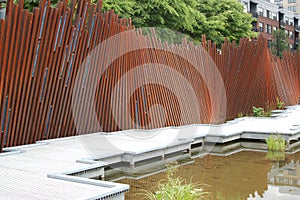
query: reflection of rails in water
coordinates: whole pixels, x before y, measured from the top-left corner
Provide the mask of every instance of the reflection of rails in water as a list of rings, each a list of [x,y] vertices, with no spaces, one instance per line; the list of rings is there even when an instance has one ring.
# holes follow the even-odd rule
[[[207,155],[207,152],[204,151],[202,146],[196,146],[191,148],[189,152],[179,152],[172,154],[166,155],[164,159],[158,157],[151,159],[145,160],[138,162],[133,166],[128,163],[116,163],[110,166],[105,169],[105,179],[111,181],[116,181],[124,179],[130,179],[137,180],[163,172],[167,170],[166,165],[170,163],[178,163],[174,166],[180,166],[189,164],[194,163],[194,159]],[[238,141],[215,145],[209,154],[217,156],[227,156],[238,153],[242,151],[247,151],[268,152],[267,147],[265,143],[261,141],[256,141],[256,142],[244,140],[242,141]],[[294,154],[300,151],[300,141],[296,143],[298,143],[298,147],[292,150],[286,152],[286,154]],[[300,185],[300,178],[299,180],[299,187]],[[298,168],[300,169],[300,164]],[[299,174],[300,176],[300,170]]]
[[[173,165],[178,166],[188,165],[194,163],[194,162],[193,158],[192,160],[189,154],[179,154],[176,156],[170,157],[163,160],[152,159],[147,161],[147,162],[138,163],[137,165],[133,167],[124,163],[119,163],[110,167],[106,169],[105,170],[105,180],[112,181],[117,181],[126,178],[135,180],[147,177],[163,172],[167,170],[167,165],[171,163],[177,163]]]

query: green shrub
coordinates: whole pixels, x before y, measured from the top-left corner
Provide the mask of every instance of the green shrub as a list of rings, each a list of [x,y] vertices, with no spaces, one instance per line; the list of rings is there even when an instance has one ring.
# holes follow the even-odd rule
[[[262,117],[264,112],[264,109],[260,107],[254,107],[253,105],[252,112],[253,110],[253,115],[256,117]]]
[[[267,138],[266,137],[266,141],[268,148],[269,151],[280,151],[284,152],[285,150],[285,145],[286,147],[285,141],[283,136],[279,135],[273,135],[273,134]]]
[[[204,189],[206,186],[205,184],[193,183],[186,183],[183,179],[179,177],[175,177],[174,174],[176,170],[176,168],[170,168],[167,172],[167,178],[166,180],[159,183],[158,184],[158,190],[154,193],[147,191],[145,191],[145,198],[151,200],[202,200],[211,199],[211,195],[210,193],[205,191]]]

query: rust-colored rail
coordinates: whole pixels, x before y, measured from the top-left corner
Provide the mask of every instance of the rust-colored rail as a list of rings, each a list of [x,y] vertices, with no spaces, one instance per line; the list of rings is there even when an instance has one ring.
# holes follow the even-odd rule
[[[267,48],[267,42],[261,37],[255,40],[242,39],[239,44],[224,42],[221,51],[203,37],[202,46],[197,46],[184,40],[181,44],[167,44],[156,38],[155,30],[151,28],[151,36],[142,34],[142,31],[133,27],[130,19],[120,19],[113,11],[101,12],[101,0],[96,6],[85,0],[72,0],[69,8],[67,0],[58,3],[56,8],[52,8],[48,0],[41,0],[39,8],[34,8],[32,13],[23,9],[23,0],[17,5],[8,0],[6,18],[0,21],[0,137],[0,148],[33,143],[40,140],[70,136],[101,131],[108,132],[127,129],[140,128],[148,129],[169,126],[177,126],[196,123],[214,123],[226,118],[236,117],[240,113],[250,113],[252,106],[259,106],[267,109],[276,108],[276,96],[290,106],[299,102],[299,80],[300,54],[288,52],[280,59],[272,56]],[[75,104],[77,110],[81,113],[94,107],[99,122],[92,121],[92,115],[84,116],[76,122],[82,126],[79,133],[73,114],[74,102],[82,102]],[[101,47],[101,44],[114,35],[119,45]],[[93,76],[98,80],[94,97],[87,96],[92,92]],[[82,88],[74,94],[74,87],[79,84]],[[110,64],[101,74],[103,64]],[[111,63],[107,63],[112,57],[116,57]],[[100,56],[94,58],[90,52]],[[79,73],[83,67],[85,73]],[[221,79],[216,81],[218,73]],[[116,92],[116,86],[120,86]]]

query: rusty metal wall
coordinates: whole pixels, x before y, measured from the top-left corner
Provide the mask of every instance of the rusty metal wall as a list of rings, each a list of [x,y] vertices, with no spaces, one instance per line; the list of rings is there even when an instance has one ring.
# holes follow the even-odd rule
[[[56,9],[51,7],[47,0],[41,0],[39,8],[34,8],[32,13],[23,9],[23,1],[19,0],[19,5],[12,4],[12,0],[8,0],[6,18],[0,21],[0,123],[1,129],[0,148],[33,143],[40,140],[70,136],[78,134],[72,110],[72,100],[80,101],[89,89],[89,83],[84,83],[89,77],[78,72],[88,56],[101,42],[116,34],[131,30],[125,37],[125,48],[135,44],[144,46],[137,50],[128,52],[114,60],[104,74],[97,74],[99,80],[94,98],[88,100],[94,102],[98,120],[101,127],[88,119],[83,119],[79,124],[85,124],[79,134],[103,131],[108,132],[136,128],[150,129],[167,126],[177,126],[198,123],[216,123],[220,117],[219,109],[212,105],[224,104],[227,113],[222,113],[227,119],[236,117],[240,113],[250,113],[253,106],[260,106],[266,109],[276,107],[276,96],[289,105],[298,104],[299,92],[299,54],[285,53],[283,59],[274,58],[268,50],[266,41],[262,38],[250,41],[246,39],[241,40],[238,44],[225,42],[220,53],[215,45],[203,38],[202,49],[186,41],[179,45],[171,45],[161,42],[159,39],[142,34],[141,30],[135,30],[129,19],[121,19],[112,11],[101,13],[101,2],[96,5],[92,5],[86,0],[72,1],[67,8],[68,1],[59,2]],[[162,68],[155,64],[147,72],[137,76],[132,70],[137,67],[149,63],[163,64],[182,75],[191,85],[196,100],[195,105],[190,102],[187,95],[181,95],[182,100],[169,88],[161,84],[154,82],[143,84],[147,78],[166,81],[182,91],[186,89],[184,85],[178,82],[171,74],[166,78],[163,74]],[[210,77],[213,69],[204,68],[209,62],[204,55],[203,48],[215,63],[222,78],[226,92],[225,102],[222,98],[210,96],[210,87],[205,80]],[[130,96],[127,107],[124,111],[117,97],[113,96],[113,90],[125,74],[131,79],[125,81],[120,95],[124,95],[134,84],[143,85],[136,89]],[[73,93],[76,80],[82,81],[83,86],[83,93]],[[149,111],[152,106],[160,104],[164,109],[164,114]],[[197,63],[203,63],[198,69],[184,58],[185,56]],[[120,51],[110,47],[106,49],[100,49],[101,53]],[[117,122],[113,108],[118,112],[121,120]],[[85,105],[77,104],[78,109],[85,109]],[[110,58],[99,56],[98,60]],[[143,48],[146,43],[148,48]]]

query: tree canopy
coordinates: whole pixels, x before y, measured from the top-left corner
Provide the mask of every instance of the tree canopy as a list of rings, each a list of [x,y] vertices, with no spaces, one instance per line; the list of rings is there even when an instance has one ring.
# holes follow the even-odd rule
[[[280,29],[274,31],[272,35],[273,35],[273,40],[271,44],[271,50],[273,54],[277,56],[282,57],[283,53],[283,51],[285,51],[289,49],[288,41],[288,37],[284,30]]]
[[[195,40],[201,40],[201,35],[205,34],[207,38],[220,45],[226,37],[230,41],[237,41],[241,38],[246,37],[253,37],[257,36],[257,33],[252,31],[252,27],[251,23],[255,20],[251,15],[244,12],[242,4],[235,0],[103,0],[103,10],[107,10],[114,9],[119,16],[125,18],[132,18],[133,25],[138,28],[147,27],[157,27],[164,28],[190,35]],[[32,8],[38,6],[39,0],[25,0],[25,8],[32,10]],[[58,0],[51,0],[52,5],[56,4]],[[90,0],[95,2],[98,0]]]
[[[237,41],[241,38],[246,37],[253,37],[258,35],[252,31],[252,23],[255,19],[249,14],[244,12],[244,9],[242,4],[235,0],[198,0],[199,4],[198,3],[197,9],[199,12],[204,14],[206,21],[202,24],[204,24],[203,31],[200,31],[200,34],[206,34],[207,38],[210,39],[218,44],[222,42],[226,37],[230,41]]]
[[[226,37],[230,41],[237,41],[241,38],[246,37],[253,37],[257,36],[257,33],[252,31],[252,23],[255,19],[249,14],[244,12],[243,5],[235,0],[104,0],[104,9],[109,9],[113,8],[121,17],[131,17],[133,24],[137,27],[155,27],[168,28],[175,31],[187,34],[196,40],[201,40],[201,35],[205,34],[207,38],[218,44],[222,43]]]

